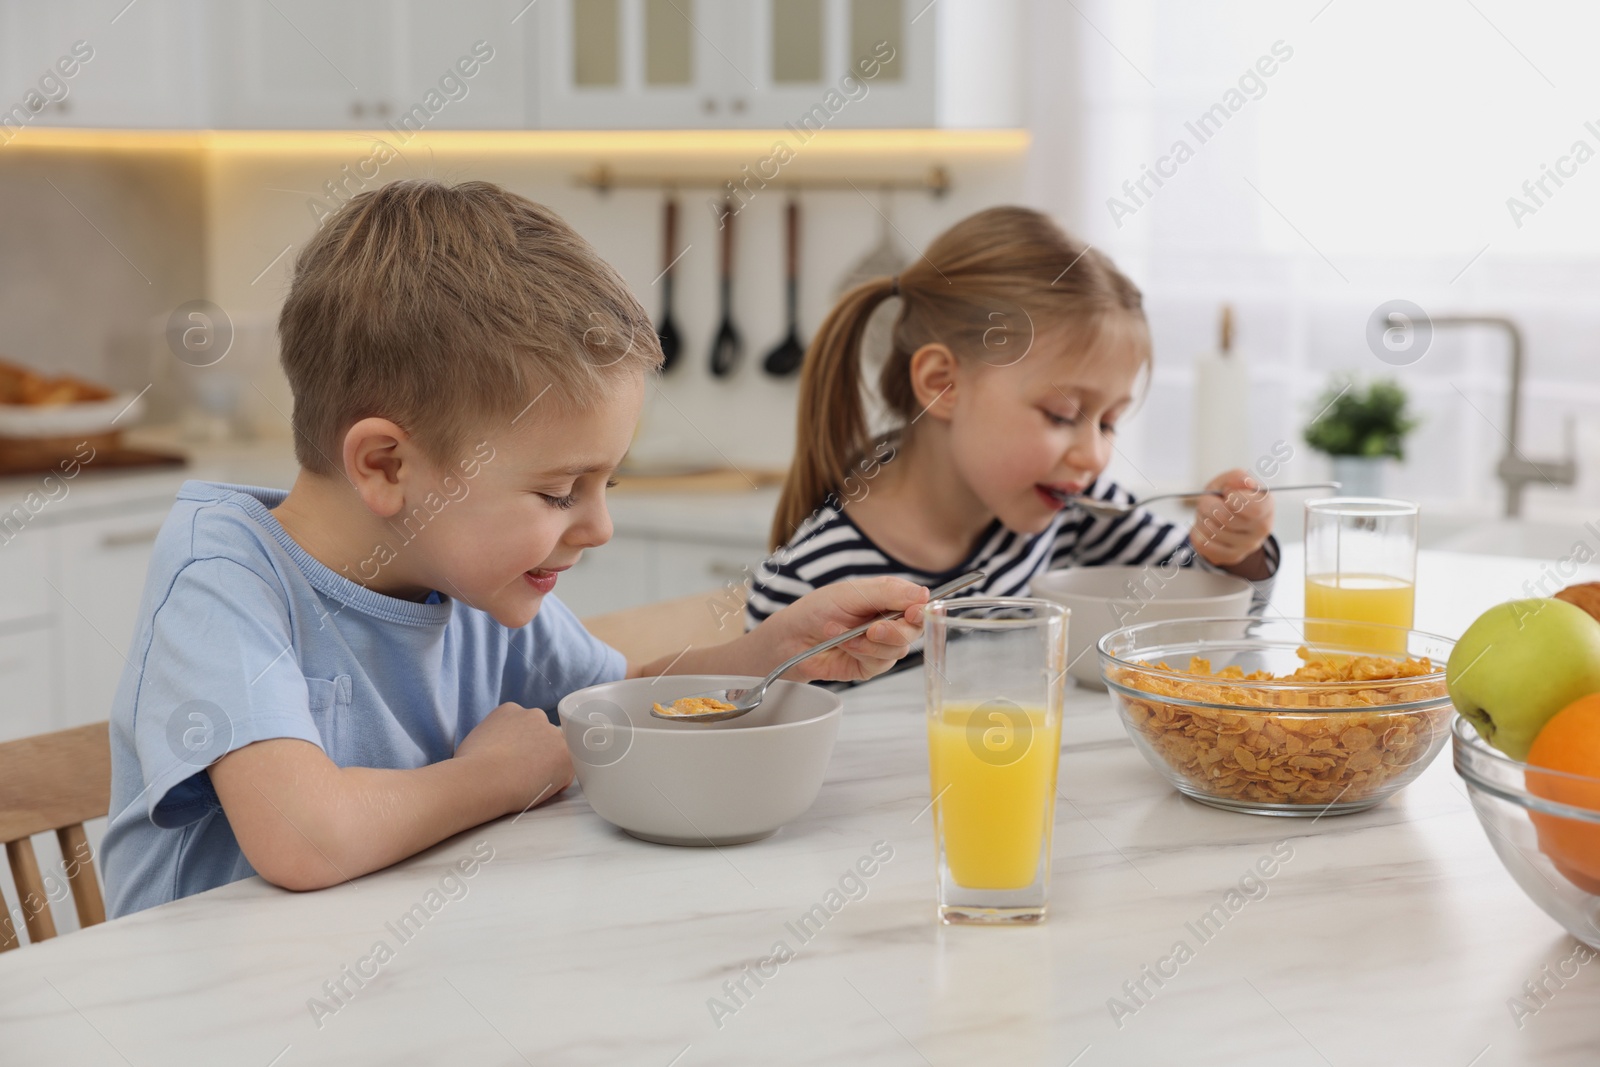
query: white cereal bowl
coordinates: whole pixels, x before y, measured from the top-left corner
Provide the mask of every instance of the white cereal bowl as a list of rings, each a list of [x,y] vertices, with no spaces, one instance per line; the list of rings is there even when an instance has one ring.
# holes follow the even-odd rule
[[[1207,617],[1245,617],[1252,600],[1252,585],[1242,578],[1186,567],[1128,566],[1089,566],[1052,571],[1037,575],[1030,584],[1030,595],[1063,604],[1072,611],[1068,628],[1068,673],[1082,688],[1105,689],[1095,648],[1106,633],[1134,624]]]
[[[754,685],[760,680],[742,676],[680,675],[602,683],[567,695],[556,708],[583,792],[594,812],[634,837],[655,843],[692,846],[740,844],[765,838],[808,810],[818,795],[838,732],[843,704],[838,694],[818,687],[784,680],[772,684],[761,706],[743,717],[716,723],[675,723],[650,716],[650,706],[707,690]]]

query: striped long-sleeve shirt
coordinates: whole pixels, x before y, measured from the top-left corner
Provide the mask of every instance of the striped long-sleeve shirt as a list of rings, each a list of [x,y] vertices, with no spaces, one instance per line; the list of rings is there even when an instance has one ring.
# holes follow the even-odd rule
[[[808,518],[788,542],[764,562],[754,577],[746,605],[746,628],[753,628],[772,613],[818,587],[847,579],[891,574],[932,588],[974,569],[984,569],[987,578],[955,595],[959,597],[1026,595],[1032,577],[1043,571],[1076,566],[1109,565],[1194,566],[1211,571],[1223,570],[1198,555],[1188,537],[1189,527],[1164,521],[1142,506],[1116,518],[1096,517],[1076,505],[1063,508],[1044,531],[1031,535],[1012,532],[995,520],[983,532],[972,555],[947,572],[935,573],[911,567],[885,553],[837,507],[825,505]],[[1270,576],[1254,583],[1252,613],[1260,614],[1270,595],[1280,558],[1280,547],[1273,536],[1264,545]],[[1098,480],[1086,492],[1097,499],[1133,504],[1133,496],[1112,481]]]

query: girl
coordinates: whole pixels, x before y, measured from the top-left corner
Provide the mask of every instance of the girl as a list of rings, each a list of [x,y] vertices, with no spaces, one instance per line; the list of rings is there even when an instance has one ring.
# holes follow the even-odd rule
[[[1279,560],[1270,495],[1241,469],[1220,474],[1208,485],[1229,495],[1200,497],[1193,529],[1162,521],[1143,507],[1117,518],[1096,518],[1069,499],[1080,494],[1132,504],[1132,494],[1101,476],[1113,456],[1115,431],[1151,361],[1151,344],[1139,290],[1101,253],[1072,238],[1035,210],[999,206],[967,218],[936,239],[917,263],[898,276],[864,284],[845,295],[822,324],[806,357],[801,385],[796,456],[781,495],[770,538],[774,552],[753,581],[745,614],[750,628],[815,587],[871,575],[896,575],[930,587],[975,568],[988,577],[959,596],[1024,595],[1035,573],[1080,564],[1189,565],[1240,575],[1255,584],[1253,612],[1265,606]],[[869,434],[859,348],[872,311],[892,297],[901,301],[877,389],[891,425],[886,433]]]

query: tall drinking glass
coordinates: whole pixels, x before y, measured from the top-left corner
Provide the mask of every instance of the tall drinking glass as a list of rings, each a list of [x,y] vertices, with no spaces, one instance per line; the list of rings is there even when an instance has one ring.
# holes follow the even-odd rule
[[[933,819],[936,839],[939,915],[945,923],[1023,923],[1043,920],[1047,902],[1063,697],[1066,685],[1068,608],[1042,600],[1023,598],[966,598],[934,602],[926,614],[925,666]]]
[[[1337,497],[1306,502],[1305,533],[1305,617],[1408,628],[1413,627],[1419,507],[1412,502],[1374,498]],[[1371,642],[1374,651],[1404,654],[1404,634],[1373,628],[1340,628],[1340,636]],[[1308,622],[1306,639],[1332,641],[1333,634]]]

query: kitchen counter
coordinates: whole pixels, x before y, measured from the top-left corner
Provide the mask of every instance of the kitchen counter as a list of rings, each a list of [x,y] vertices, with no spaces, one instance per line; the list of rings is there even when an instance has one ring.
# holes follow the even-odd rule
[[[146,468],[97,469],[91,459],[72,479],[46,473],[22,474],[0,478],[0,511],[8,510],[33,493],[47,502],[37,510],[38,521],[48,524],[85,510],[102,510],[158,502],[170,503],[184,480],[194,479],[289,488],[298,470],[289,440],[236,441],[200,443],[182,442],[171,431],[138,429],[128,433],[128,444],[133,447],[185,454],[189,461],[184,466],[157,466]]]
[[[1444,752],[1411,787],[1368,813],[1312,820],[1227,814],[1181,798],[1135,752],[1103,694],[1071,690],[1064,722],[1050,920],[1038,929],[943,928],[936,923],[920,673],[907,671],[852,690],[825,787],[811,811],[768,841],[722,849],[673,849],[635,841],[597,819],[576,787],[556,802],[461,835],[391,869],[324,892],[289,894],[254,879],[0,957],[0,1058],[7,1063],[137,1064],[486,1063],[699,1065],[800,1063],[1137,1065],[1190,1063],[1485,1066],[1593,1064],[1600,1041],[1600,964],[1585,966],[1519,1027],[1507,1003],[1572,957],[1576,943],[1526,898],[1497,860]],[[1488,604],[1517,595],[1540,561],[1423,553],[1418,626],[1456,634]],[[882,841],[894,855],[804,943],[791,927]],[[1246,904],[1203,940],[1192,926],[1266,857],[1279,860]],[[736,1002],[724,988],[782,940],[797,954]],[[457,860],[481,859],[470,879],[446,876]],[[1299,591],[1286,581],[1275,606],[1293,608]]]
[[[169,426],[131,430],[127,439],[131,446],[185,454],[189,462],[183,466],[97,470],[91,460],[74,479],[59,479],[47,486],[45,473],[0,477],[0,513],[11,508],[32,492],[47,501],[36,517],[45,524],[83,512],[171,502],[182,482],[192,479],[289,489],[299,469],[288,439],[212,442],[183,442]],[[649,479],[635,477],[607,497],[616,533],[764,546],[779,493],[775,487],[710,491],[654,490]]]

